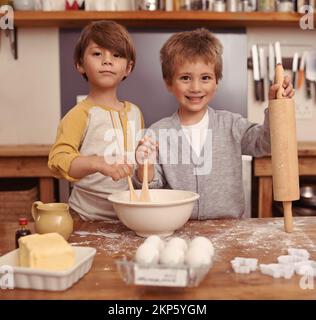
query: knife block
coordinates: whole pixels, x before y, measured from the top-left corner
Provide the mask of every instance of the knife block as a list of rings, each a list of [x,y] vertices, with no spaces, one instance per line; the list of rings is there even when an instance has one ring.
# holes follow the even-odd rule
[[[295,107],[294,99],[280,99],[270,100],[269,105],[269,116],[271,143],[272,162],[273,190],[274,200],[283,202],[285,223],[285,232],[292,232],[292,221],[291,202],[300,198],[299,182],[298,161],[296,134]]]

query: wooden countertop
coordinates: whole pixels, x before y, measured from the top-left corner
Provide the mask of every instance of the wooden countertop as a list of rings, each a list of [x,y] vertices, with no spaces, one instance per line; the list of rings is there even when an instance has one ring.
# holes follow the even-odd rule
[[[316,141],[310,141],[306,142],[298,142],[298,155],[301,156],[316,156]]]
[[[82,279],[69,289],[63,292],[52,292],[20,289],[10,290],[0,290],[0,299],[158,299],[302,299],[316,299],[316,291],[308,289],[304,290],[300,288],[299,284],[301,277],[296,275],[291,279],[276,279],[262,274],[258,271],[247,275],[238,275],[233,272],[230,265],[230,260],[237,256],[258,258],[260,263],[271,263],[276,262],[277,257],[286,253],[289,247],[306,248],[311,254],[311,259],[316,260],[316,217],[299,217],[294,219],[295,230],[291,235],[283,232],[283,219],[267,219],[221,220],[197,221],[190,221],[174,235],[189,239],[197,235],[204,235],[211,239],[215,248],[215,262],[204,280],[195,288],[180,288],[152,287],[128,285],[124,283],[117,271],[114,260],[126,255],[128,259],[132,257],[137,247],[143,240],[126,228],[119,221],[109,222],[75,222],[75,232],[71,237],[69,241],[75,245],[96,247],[97,251],[92,268]],[[0,228],[1,239],[0,246],[0,256],[14,249],[14,234],[17,227],[16,223],[1,223]]]
[[[53,145],[44,145],[37,144],[33,145],[0,145],[0,157],[33,157],[44,156],[48,156],[49,153],[52,146]]]

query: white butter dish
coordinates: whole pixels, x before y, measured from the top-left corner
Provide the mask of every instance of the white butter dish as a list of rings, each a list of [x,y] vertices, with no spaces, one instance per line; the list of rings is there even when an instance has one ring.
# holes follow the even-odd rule
[[[75,263],[73,267],[64,271],[49,271],[41,269],[36,269],[23,267],[19,267],[18,260],[18,249],[10,252],[0,257],[0,267],[5,266],[12,267],[12,273],[14,278],[13,288],[19,288],[39,290],[62,291],[69,288],[87,273],[90,269],[96,252],[96,248],[86,247],[74,247],[75,255]]]

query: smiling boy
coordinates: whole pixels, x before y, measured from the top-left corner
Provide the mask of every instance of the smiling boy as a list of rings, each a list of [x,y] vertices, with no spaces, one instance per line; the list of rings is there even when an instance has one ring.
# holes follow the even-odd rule
[[[242,179],[242,154],[258,157],[268,154],[270,150],[270,140],[268,116],[268,109],[265,110],[265,119],[263,125],[252,123],[238,114],[214,109],[207,105],[215,95],[218,83],[222,76],[222,46],[219,40],[205,28],[197,30],[177,33],[167,40],[160,52],[163,77],[168,89],[176,98],[178,102],[178,111],[170,117],[162,119],[150,127],[146,137],[141,140],[136,152],[136,159],[139,165],[135,177],[135,183],[140,184],[143,178],[142,162],[145,158],[149,158],[148,179],[150,188],[168,188],[192,191],[200,194],[200,198],[196,203],[190,219],[239,218],[244,214],[244,197]],[[284,82],[285,97],[292,97],[295,93],[287,77]],[[273,84],[269,91],[269,99],[275,97],[278,86]],[[155,150],[158,144],[159,153]]]

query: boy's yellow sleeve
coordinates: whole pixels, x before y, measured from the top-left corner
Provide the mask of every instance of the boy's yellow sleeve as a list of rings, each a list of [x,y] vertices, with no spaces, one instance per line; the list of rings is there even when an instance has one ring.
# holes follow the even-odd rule
[[[87,124],[88,118],[88,114],[86,110],[82,107],[76,106],[69,112],[66,115],[61,121],[57,131],[57,135],[55,143],[52,148],[49,155],[48,166],[51,171],[56,178],[63,178],[69,181],[79,181],[71,177],[68,173],[70,169],[72,161],[80,155],[79,149],[84,135]]]

